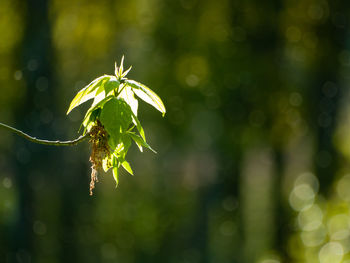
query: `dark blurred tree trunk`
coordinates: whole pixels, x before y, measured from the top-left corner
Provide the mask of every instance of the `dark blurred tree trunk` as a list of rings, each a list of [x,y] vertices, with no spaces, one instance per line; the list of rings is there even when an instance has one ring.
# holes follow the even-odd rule
[[[162,247],[162,255],[166,255],[170,260],[177,258],[182,261],[187,252],[194,261],[200,263],[210,262],[209,253],[208,219],[210,211],[210,206],[215,194],[214,189],[215,185],[200,185],[196,191],[196,203],[193,208],[195,211],[194,216],[189,219],[191,229],[186,229],[184,235],[180,243],[170,242],[171,238],[167,236]],[[198,17],[200,10],[200,6],[186,11],[185,17],[181,16],[184,11],[181,2],[167,1],[167,3],[159,18],[156,38],[160,49],[165,52],[168,61],[174,61],[185,52],[192,52],[195,46],[202,45],[195,36],[197,22],[194,18],[193,23],[187,23],[188,27],[181,28],[181,34],[174,29],[174,25],[181,24],[186,17]],[[193,136],[186,133],[186,125],[180,126],[173,126],[171,130],[173,133],[174,138]],[[173,83],[178,83],[173,72],[163,70],[164,83],[169,83],[169,75],[174,77]],[[178,90],[174,93],[186,97],[191,97],[195,100],[197,95],[188,91],[179,92]],[[179,247],[169,247],[169,243]],[[168,96],[174,95],[169,92]],[[184,107],[189,107],[189,105],[184,105]],[[187,38],[182,37],[186,34]],[[198,167],[198,170],[203,169]],[[143,259],[141,254],[140,259]],[[200,177],[203,175],[196,175]]]
[[[349,12],[349,1],[328,1],[329,16],[315,27],[315,32],[318,39],[318,55],[311,73],[312,79],[310,92],[306,101],[310,102],[309,107],[309,122],[312,126],[312,130],[316,136],[316,145],[314,159],[315,174],[319,178],[320,184],[320,193],[327,195],[337,172],[339,155],[333,143],[333,136],[337,124],[336,122],[339,109],[339,103],[340,99],[344,93],[344,79],[342,79],[340,70],[341,66],[341,52],[346,49],[348,40]]]
[[[48,0],[24,0],[20,2],[24,12],[24,36],[22,44],[18,53],[18,67],[22,72],[25,85],[24,99],[18,107],[15,113],[16,127],[24,131],[39,137],[50,137],[51,112],[48,110],[53,108],[52,92],[53,88],[52,73],[52,54],[50,25],[48,17]],[[14,234],[13,236],[11,262],[35,262],[35,253],[33,244],[34,238],[33,230],[35,217],[34,200],[35,200],[33,188],[36,178],[36,174],[45,167],[49,168],[50,161],[52,157],[47,147],[40,146],[23,140],[23,138],[16,137],[15,145],[13,149],[15,166],[15,177],[18,193],[18,199],[17,218],[13,228]],[[48,174],[45,176],[53,176],[53,174]]]
[[[283,176],[285,173],[285,155],[283,151],[280,147],[275,145],[274,150],[275,172],[276,173],[274,182],[273,187],[273,198],[275,203],[274,206],[274,216],[275,220],[276,232],[274,243],[274,249],[279,250],[280,255],[284,262],[289,262],[289,258],[288,254],[287,243],[290,232],[291,233],[292,229],[289,222],[290,220],[290,211],[289,204],[287,200],[285,200],[285,194],[283,191]]]
[[[277,249],[285,258],[286,254],[286,232],[288,232],[287,212],[284,207],[286,203],[282,191],[282,178],[284,170],[284,162],[283,147],[285,136],[281,134],[275,137],[271,134],[271,130],[279,116],[277,99],[280,94],[283,86],[288,97],[288,89],[280,75],[281,59],[284,42],[284,37],[281,33],[279,21],[281,12],[283,9],[283,1],[279,0],[266,2],[256,1],[241,2],[231,1],[231,10],[232,28],[246,32],[246,39],[243,41],[237,40],[235,35],[233,35],[233,45],[242,51],[237,52],[236,59],[239,62],[233,60],[231,70],[236,68],[235,73],[243,76],[248,74],[251,77],[249,81],[238,83],[237,89],[221,96],[227,99],[227,112],[231,110],[231,114],[236,114],[235,121],[236,127],[232,127],[232,133],[240,129],[240,127],[246,127],[250,125],[250,132],[254,133],[253,141],[247,142],[242,148],[249,148],[249,145],[261,144],[264,145],[269,144],[272,148],[274,156],[275,172],[272,182],[273,187],[272,191],[274,212],[272,211],[274,218],[274,231],[272,240],[271,249]],[[257,16],[252,19],[248,17],[252,14],[247,10],[254,10]],[[247,131],[246,129],[242,129],[240,136],[244,138]],[[256,121],[254,116],[257,112],[262,117]],[[241,108],[232,110],[233,105],[234,105]],[[238,227],[244,230],[244,225]],[[249,247],[244,249],[249,252]],[[245,92],[249,90],[249,95]],[[242,224],[246,223],[241,221]]]

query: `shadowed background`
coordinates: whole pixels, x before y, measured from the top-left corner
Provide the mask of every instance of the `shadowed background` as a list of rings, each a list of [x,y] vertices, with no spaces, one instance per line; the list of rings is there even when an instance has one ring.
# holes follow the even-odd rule
[[[200,263],[251,262],[268,263],[291,262],[350,262],[350,121],[349,94],[350,68],[349,1],[303,0],[242,1],[222,0],[131,0],[127,1],[1,0],[0,8],[0,121],[43,139],[72,139],[80,136],[77,132],[88,105],[82,106],[66,116],[68,106],[75,93],[95,78],[103,74],[114,74],[114,62],[125,56],[125,67],[134,66],[128,77],[148,85],[162,98],[167,109],[165,119],[150,106],[140,102],[139,115],[150,144],[158,153],[139,153],[135,144],[130,150],[129,157],[135,176],[122,172],[117,190],[111,173],[101,174],[93,196],[89,196],[90,150],[87,142],[72,147],[62,148],[34,144],[0,129],[0,262],[38,263],[75,262],[141,262]]]

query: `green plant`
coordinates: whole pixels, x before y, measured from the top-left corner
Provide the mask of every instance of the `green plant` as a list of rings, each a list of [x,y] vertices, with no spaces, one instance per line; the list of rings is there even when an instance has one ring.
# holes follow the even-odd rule
[[[125,71],[123,67],[124,56],[119,67],[115,63],[115,75],[104,75],[97,78],[77,93],[70,104],[67,114],[81,104],[93,99],[91,106],[87,111],[81,125],[83,129],[83,135],[76,140],[63,142],[59,141],[55,141],[39,140],[11,127],[4,124],[0,123],[0,127],[6,128],[31,141],[37,143],[59,146],[73,145],[78,143],[87,138],[92,146],[92,150],[90,158],[91,168],[90,195],[91,195],[97,181],[97,173],[101,168],[106,172],[111,168],[117,186],[118,184],[118,171],[121,166],[129,173],[134,175],[130,165],[126,159],[126,155],[133,141],[134,141],[142,153],[143,148],[147,148],[155,152],[146,141],[145,133],[138,118],[138,97],[153,106],[164,115],[166,110],[162,101],[153,91],[144,85],[136,81],[127,79],[126,76],[131,69],[131,67]]]
[[[123,67],[124,56],[119,67],[115,63],[115,76],[109,75],[105,75],[95,79],[88,85],[77,93],[71,103],[67,113],[68,114],[76,107],[93,98],[93,103],[86,113],[82,123],[84,129],[83,134],[89,133],[92,146],[92,152],[90,158],[92,165],[90,192],[92,195],[92,190],[97,179],[97,172],[101,167],[106,172],[112,168],[114,178],[118,186],[118,170],[121,165],[128,173],[133,174],[130,164],[126,161],[126,155],[133,140],[142,152],[144,147],[156,152],[147,144],[144,131],[137,116],[138,106],[138,101],[135,95],[139,98],[152,105],[164,115],[166,111],[162,101],[153,91],[144,85],[133,80],[126,79],[126,76],[131,69],[131,67],[125,71]],[[135,131],[135,127],[138,133]]]

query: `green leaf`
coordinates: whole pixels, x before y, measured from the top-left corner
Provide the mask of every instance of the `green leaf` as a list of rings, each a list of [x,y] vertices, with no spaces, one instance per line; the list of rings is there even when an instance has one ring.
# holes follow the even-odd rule
[[[118,158],[120,154],[120,152],[124,150],[124,144],[125,143],[121,142],[115,147],[114,146],[113,152],[114,156]]]
[[[116,188],[118,185],[119,180],[118,175],[118,167],[113,167],[112,172],[113,170],[113,176],[116,183]]]
[[[104,81],[96,91],[93,103],[91,107],[95,106],[97,104],[106,97],[109,96],[114,95],[113,89],[118,89],[120,82],[116,80],[117,79],[113,76],[109,79],[111,80]]]
[[[107,95],[113,90],[117,90],[120,85],[120,83],[114,76],[113,79],[112,79],[105,84],[105,91]]]
[[[117,62],[115,62],[115,76],[119,77],[118,76],[118,69]]]
[[[132,66],[131,66],[125,71],[124,71],[121,77],[124,78],[129,72],[132,68]]]
[[[110,155],[106,156],[102,161],[102,167],[105,172],[107,172],[112,166],[112,156]]]
[[[114,152],[117,147],[118,143],[113,140],[115,139],[111,136],[109,136],[108,140],[108,144],[111,150],[111,152]]]
[[[129,136],[125,134],[123,134],[122,139],[124,147],[122,151],[121,151],[119,155],[121,159],[119,159],[125,161],[125,157],[131,145],[131,141],[130,136]]]
[[[113,154],[112,159],[112,164],[113,168],[112,170],[114,179],[116,183],[116,187],[118,186],[119,178],[119,174],[118,169],[120,165],[119,160],[118,162],[117,156],[116,158]]]
[[[142,139],[141,137],[139,141],[139,138],[133,138],[134,141],[138,147],[141,153],[142,151],[143,153],[143,147],[141,142],[142,140]],[[133,135],[138,136],[136,134]],[[132,137],[132,135],[129,136]]]
[[[103,89],[105,96],[111,95],[110,92],[116,89],[118,89],[118,88],[120,84],[120,83],[117,79],[116,77],[112,76],[110,79],[103,84]]]
[[[84,117],[83,122],[84,123],[91,113],[93,111],[99,108],[102,108],[107,101],[115,97],[112,95],[106,97],[100,101],[95,105],[92,105],[87,112]]]
[[[79,91],[73,99],[66,114],[69,114],[74,108],[87,101],[95,97],[95,93],[96,89],[100,87],[104,80],[108,79],[113,76],[104,75],[94,80],[89,84],[85,87]]]
[[[134,175],[130,165],[125,159],[121,164],[126,171],[132,175]]]
[[[140,122],[136,115],[132,112],[131,111],[132,115],[133,122],[136,126],[136,127],[144,141],[146,141],[145,134]]]
[[[127,130],[132,122],[132,112],[129,105],[122,99],[114,97],[105,103],[102,109],[100,116],[100,120],[102,124],[110,136],[113,138],[114,142],[119,143],[120,141],[120,135]]]
[[[153,149],[152,149],[150,145],[144,140],[143,139],[143,138],[136,134],[132,132],[128,131],[127,132],[127,133],[135,142],[139,148],[141,152],[143,151],[142,146],[147,148],[154,152],[154,153],[158,153]]]
[[[95,122],[99,115],[101,111],[101,109],[100,108],[96,109],[89,113],[86,117],[82,123],[82,126],[81,124],[79,131],[83,125],[85,127],[84,130],[83,134],[85,134],[87,129],[89,129],[89,126]]]
[[[124,82],[133,88],[133,92],[140,98],[154,107],[161,112],[163,117],[165,115],[166,111],[165,107],[162,101],[157,94],[150,89],[144,85],[140,83],[133,80],[124,80],[126,81]]]
[[[131,141],[130,137],[125,134],[124,133],[121,137],[121,141],[123,141],[115,147],[113,151],[113,156],[117,158],[118,158],[119,162],[123,162],[125,159],[125,157],[131,145]]]
[[[126,86],[120,93],[118,96],[119,97],[125,100],[125,102],[127,102],[131,108],[135,116],[137,116],[138,104],[138,100],[134,97],[134,93],[131,88],[130,86]]]
[[[124,56],[123,54],[121,61],[119,69],[119,75],[121,78],[123,71],[123,66],[124,60]]]
[[[81,129],[82,126],[87,127],[91,120],[91,118],[92,112],[90,112],[86,117],[86,119],[85,117],[80,127]]]
[[[111,96],[115,96],[113,91],[116,87],[118,89],[120,82],[116,80],[116,78],[112,76],[110,80],[108,80],[101,84],[101,86],[97,89],[95,93],[95,97],[90,109],[92,108],[100,102],[107,97]]]
[[[121,60],[120,66],[118,68],[116,61],[115,64],[115,75],[119,80],[122,79],[124,67],[123,69],[124,57],[124,55]],[[125,73],[124,75],[126,75]]]

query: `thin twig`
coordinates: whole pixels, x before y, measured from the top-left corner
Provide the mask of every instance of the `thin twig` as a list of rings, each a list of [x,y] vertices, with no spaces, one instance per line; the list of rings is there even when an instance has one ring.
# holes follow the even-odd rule
[[[60,140],[53,141],[38,139],[27,134],[19,130],[7,125],[0,122],[0,129],[1,127],[13,132],[22,137],[34,143],[46,145],[59,146],[72,146],[77,144],[89,137],[89,133],[86,134],[79,137],[79,138],[69,141],[58,141]]]

